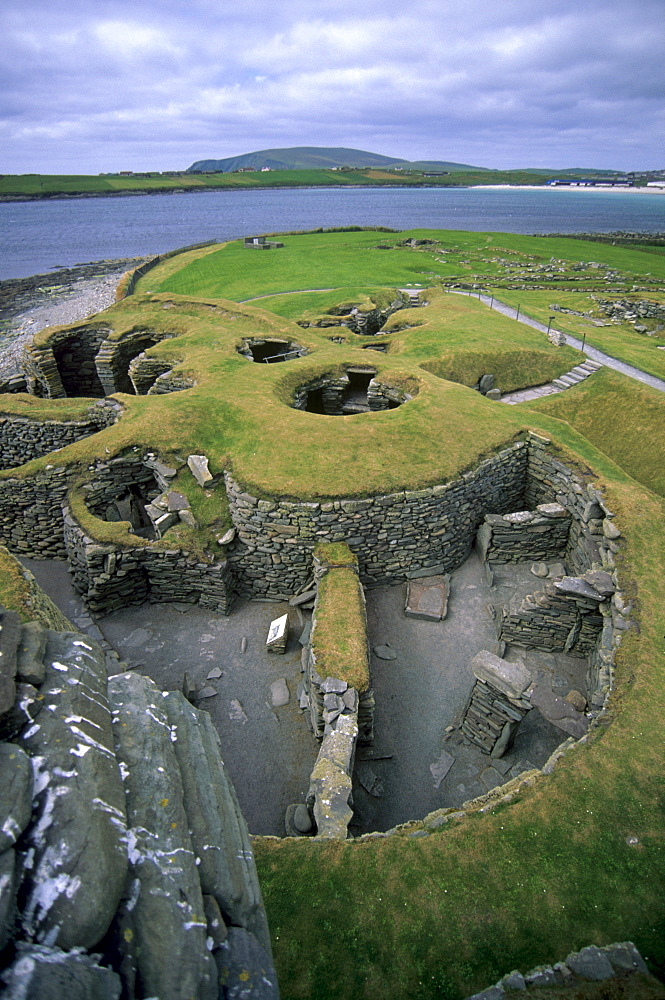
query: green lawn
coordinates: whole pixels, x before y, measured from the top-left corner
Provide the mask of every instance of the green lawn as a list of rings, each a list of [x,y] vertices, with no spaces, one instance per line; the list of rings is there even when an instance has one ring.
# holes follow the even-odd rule
[[[202,259],[188,262],[187,255],[180,256],[178,270],[164,271],[158,266],[141,280],[137,290],[168,291],[189,295],[214,295],[237,300],[300,290],[410,284],[433,285],[457,281],[500,287],[517,282],[532,286],[546,283],[555,292],[589,286],[624,290],[649,271],[648,281],[665,281],[665,257],[642,250],[567,238],[547,238],[498,233],[470,233],[454,231],[413,230],[398,234],[370,232],[329,232],[283,237],[284,249],[259,251],[243,248],[242,241],[226,244]],[[399,247],[399,243],[409,238],[437,240],[435,246]]]

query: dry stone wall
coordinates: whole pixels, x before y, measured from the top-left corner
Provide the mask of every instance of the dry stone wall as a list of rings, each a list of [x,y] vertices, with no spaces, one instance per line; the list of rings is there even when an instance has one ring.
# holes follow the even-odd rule
[[[499,638],[507,643],[549,651],[557,650],[581,656],[589,655],[596,647],[603,625],[603,604],[607,600],[584,578],[573,578],[565,576],[551,583],[547,581],[541,590],[529,595],[501,616],[499,626]]]
[[[120,410],[120,405],[112,401],[101,401],[90,408],[88,419],[76,421],[36,420],[10,414],[0,416],[0,469],[6,469],[19,466],[33,459],[64,447],[73,442],[93,434],[115,422]]]
[[[503,515],[487,514],[476,536],[476,546],[480,556],[485,561],[502,564],[529,560],[544,561],[562,559],[566,551],[571,520],[565,508],[559,504],[540,504],[535,511],[521,511]]]
[[[50,468],[27,479],[5,478],[0,480],[0,542],[15,553],[38,558],[66,559],[67,553],[64,540],[62,509],[74,472],[61,468]]]
[[[120,548],[111,544],[101,544],[86,534],[67,507],[64,514],[64,538],[74,586],[84,598],[91,611],[102,615],[130,604],[139,604],[148,599],[153,602],[175,602],[192,603],[223,614],[229,614],[234,593],[232,576],[227,561],[201,562],[199,558],[181,550],[166,550],[137,545]]]
[[[405,491],[359,499],[306,502],[258,499],[242,489],[228,473],[225,478],[231,513],[238,537],[229,554],[241,593],[276,597],[295,593],[306,583],[311,571],[312,548],[318,541],[345,541],[358,558],[361,581],[367,585],[387,585],[415,576],[449,572],[461,564],[471,550],[478,525],[488,512],[507,512],[523,509],[528,448],[525,442],[516,442],[481,463],[472,471],[449,483],[414,491]]]
[[[112,332],[108,326],[86,326],[56,329],[45,346],[38,346],[31,343],[25,347],[22,361],[22,365],[29,391],[35,395],[54,398],[70,396],[103,397],[104,392],[95,363],[95,357],[102,343]]]

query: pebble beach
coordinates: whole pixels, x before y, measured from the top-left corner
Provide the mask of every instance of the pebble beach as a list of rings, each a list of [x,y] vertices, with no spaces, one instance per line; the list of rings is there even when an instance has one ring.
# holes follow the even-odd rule
[[[2,379],[19,370],[19,361],[23,347],[37,333],[46,327],[74,323],[110,307],[116,301],[116,288],[123,274],[142,263],[145,257],[95,262],[23,279],[12,279],[0,282],[0,378]]]

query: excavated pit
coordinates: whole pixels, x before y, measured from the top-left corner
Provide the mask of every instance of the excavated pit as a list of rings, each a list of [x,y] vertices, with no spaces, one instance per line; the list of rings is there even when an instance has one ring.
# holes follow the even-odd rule
[[[92,515],[108,522],[130,522],[133,535],[152,541],[158,537],[146,507],[163,492],[160,488],[152,472],[138,463],[129,463],[123,464],[115,463],[111,469],[107,468],[99,477],[83,485],[86,506]]]
[[[303,356],[307,353],[307,349],[293,341],[281,340],[266,340],[258,338],[247,338],[242,340],[242,345],[236,348],[239,354],[256,363],[265,363],[269,364],[282,362]]]
[[[365,366],[348,366],[342,375],[334,375],[326,373],[298,388],[294,395],[293,407],[312,413],[333,416],[345,416],[393,409],[412,399],[411,395],[376,379],[376,369]]]

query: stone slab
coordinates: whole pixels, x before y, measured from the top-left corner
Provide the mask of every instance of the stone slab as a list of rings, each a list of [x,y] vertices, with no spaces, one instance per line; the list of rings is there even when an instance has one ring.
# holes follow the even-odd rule
[[[442,751],[440,757],[430,765],[430,771],[434,780],[434,787],[438,789],[441,783],[452,767],[455,762],[455,758],[446,751]]]
[[[213,481],[213,477],[209,470],[207,457],[204,455],[189,455],[187,461],[188,466],[194,477],[200,486],[204,487]]]
[[[271,703],[273,707],[282,707],[288,704],[290,700],[290,695],[288,686],[285,678],[280,678],[280,679],[272,683],[270,687],[271,697]]]
[[[405,608],[405,616],[425,620],[439,621],[446,617],[450,587],[450,579],[447,575],[411,579],[407,584],[407,594]]]
[[[520,698],[532,682],[531,673],[522,662],[517,663],[509,662],[486,650],[481,650],[471,661],[472,672],[476,678],[489,684],[509,697],[516,699]]]

